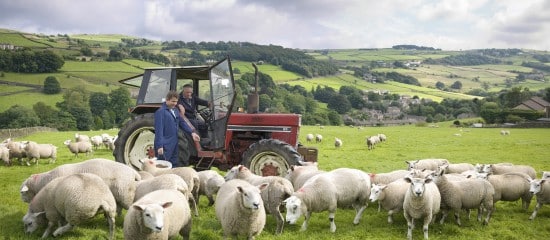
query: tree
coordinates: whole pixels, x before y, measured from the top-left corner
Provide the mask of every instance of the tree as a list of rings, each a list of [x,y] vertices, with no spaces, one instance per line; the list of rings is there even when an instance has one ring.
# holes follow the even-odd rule
[[[351,104],[345,96],[339,94],[330,99],[327,106],[330,109],[334,110],[340,114],[343,114],[348,112],[352,109]]]
[[[114,112],[115,116],[114,117],[114,122],[120,127],[126,119],[130,117],[130,113],[128,112],[128,108],[132,106],[131,98],[130,97],[130,93],[127,88],[122,87],[118,87],[120,88],[114,90],[109,94],[110,100],[110,105],[109,103],[110,110]]]
[[[90,109],[92,113],[93,114],[97,116],[102,114],[104,110],[108,107],[109,102],[108,95],[104,93],[97,92],[93,92],[90,96],[89,103]]]
[[[4,129],[9,128],[17,128],[32,127],[40,125],[40,120],[36,114],[32,109],[18,105],[14,105],[2,113],[0,113],[0,128]]]
[[[437,83],[435,85],[436,88],[441,90],[445,88],[445,84],[443,82],[437,81]]]
[[[55,76],[49,76],[44,80],[43,87],[43,92],[46,94],[56,94],[61,92],[61,89],[60,84],[58,80]]]
[[[450,87],[454,89],[460,90],[462,87],[462,83],[459,81],[455,81]]]
[[[40,101],[33,105],[33,109],[36,115],[39,117],[40,121],[40,125],[43,126],[55,128],[57,127],[58,117],[58,111],[52,107],[47,105],[44,102]]]

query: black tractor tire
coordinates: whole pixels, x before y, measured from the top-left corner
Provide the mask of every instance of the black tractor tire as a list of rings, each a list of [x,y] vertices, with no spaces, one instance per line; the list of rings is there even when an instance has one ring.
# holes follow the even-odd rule
[[[142,166],[141,160],[155,156],[154,149],[154,113],[147,113],[145,114],[137,115],[127,122],[121,129],[115,142],[115,148],[113,152],[116,161],[132,166],[135,170],[141,170]],[[182,163],[185,165],[189,164],[190,155],[197,155],[196,151],[193,146],[189,145],[189,137],[180,129],[178,133],[178,157]],[[183,161],[183,159],[187,159],[187,161]]]
[[[302,159],[300,154],[296,150],[296,149],[287,143],[276,139],[263,139],[251,145],[243,154],[243,159],[241,164],[247,167],[254,173],[261,176],[268,176],[272,175],[284,177],[291,165],[300,165],[299,163]]]

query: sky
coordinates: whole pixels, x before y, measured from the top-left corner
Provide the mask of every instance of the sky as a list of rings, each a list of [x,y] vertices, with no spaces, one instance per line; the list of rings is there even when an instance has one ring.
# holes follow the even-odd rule
[[[55,34],[120,34],[160,41],[178,40],[188,42],[230,42],[249,42],[264,45],[272,44],[289,48],[314,49],[390,48],[395,45],[406,44],[438,48],[444,50],[462,50],[488,48],[516,48],[542,50],[550,50],[550,0],[359,0],[46,0],[0,0],[0,27],[30,33]]]

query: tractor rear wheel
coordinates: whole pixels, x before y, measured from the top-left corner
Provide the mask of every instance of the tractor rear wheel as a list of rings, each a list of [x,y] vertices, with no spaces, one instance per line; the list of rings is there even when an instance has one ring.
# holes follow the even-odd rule
[[[120,130],[117,138],[115,142],[115,148],[113,152],[116,161],[129,165],[137,169],[141,169],[142,164],[139,160],[149,157],[154,157],[154,113],[147,113],[145,114],[137,115],[127,122]]]
[[[249,147],[243,154],[243,159],[242,164],[248,168],[254,173],[261,176],[285,176],[291,165],[298,165],[301,160],[300,154],[289,144],[279,140],[273,139],[263,139],[258,142],[251,145]]]

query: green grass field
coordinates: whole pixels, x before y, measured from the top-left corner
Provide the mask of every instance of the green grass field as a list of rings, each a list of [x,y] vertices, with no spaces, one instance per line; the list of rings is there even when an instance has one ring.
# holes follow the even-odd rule
[[[407,167],[404,161],[426,158],[448,158],[451,162],[486,163],[508,162],[533,166],[540,178],[540,171],[550,170],[550,129],[510,129],[510,136],[501,136],[499,128],[467,128],[463,129],[451,127],[449,123],[440,123],[438,128],[421,127],[410,125],[394,127],[359,128],[330,126],[302,126],[300,139],[304,144],[317,147],[319,151],[319,167],[324,170],[347,167],[375,173],[386,172]],[[330,233],[327,212],[313,213],[308,229],[304,232],[299,231],[303,218],[295,225],[285,225],[284,233],[279,236],[274,235],[276,224],[272,216],[267,215],[267,223],[259,239],[405,239],[407,230],[406,222],[401,212],[394,215],[394,223],[390,226],[386,221],[386,212],[377,212],[377,203],[372,203],[366,210],[360,223],[356,226],[352,224],[354,211],[350,209],[338,209],[335,219],[337,229],[335,233]],[[532,221],[527,220],[535,205],[534,198],[528,211],[522,211],[520,202],[498,202],[489,226],[484,226],[475,220],[475,213],[469,221],[465,214],[461,214],[463,226],[459,228],[451,217],[442,225],[436,224],[430,226],[430,239],[547,239],[550,234],[549,222],[550,210],[547,205],[542,207],[536,219]],[[27,209],[27,204],[21,201],[18,192],[22,181],[32,174],[46,171],[61,164],[78,162],[88,158],[81,156],[78,160],[72,157],[62,142],[73,137],[75,132],[55,132],[34,134],[17,140],[29,140],[52,143],[59,147],[57,164],[47,164],[43,159],[38,165],[29,167],[16,165],[11,167],[0,166],[0,202],[0,239],[19,239],[40,238],[44,228],[30,235],[24,235],[21,220]],[[193,217],[192,239],[221,239],[222,231],[213,209],[207,206],[207,200],[202,197],[199,206],[199,217]],[[104,239],[107,235],[107,225],[103,217],[98,217],[70,231],[59,239]],[[388,140],[378,145],[374,150],[368,151],[365,142],[365,137],[380,133],[387,134]],[[318,133],[324,136],[323,143],[306,143],[305,138],[306,133]],[[116,218],[116,239],[123,239],[122,229],[123,215]],[[93,157],[113,159],[112,155],[108,150],[96,150]],[[422,232],[418,224],[413,231],[413,239],[422,239]],[[334,137],[342,138],[343,146],[337,150],[334,146]],[[91,136],[99,134],[104,131],[80,132]],[[113,136],[117,130],[108,130]]]

